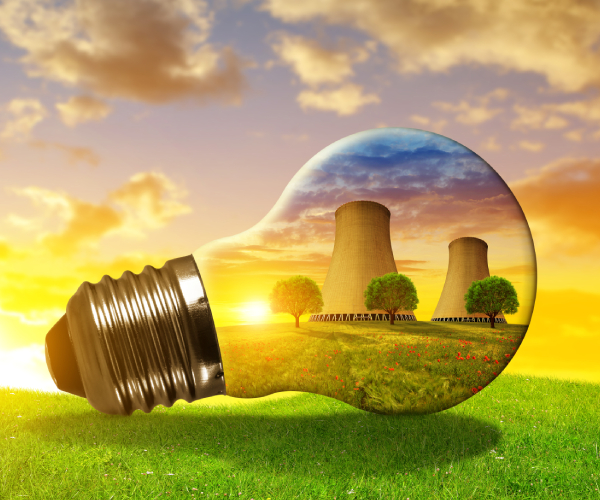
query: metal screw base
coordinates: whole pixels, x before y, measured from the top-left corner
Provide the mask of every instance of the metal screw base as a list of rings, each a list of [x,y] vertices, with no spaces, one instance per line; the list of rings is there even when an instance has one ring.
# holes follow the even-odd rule
[[[104,413],[129,415],[137,408],[149,413],[158,404],[170,407],[178,398],[191,402],[202,398],[226,393],[222,362],[214,322],[201,278],[194,259],[191,255],[167,261],[159,270],[147,265],[139,276],[127,271],[117,280],[104,276],[98,284],[83,283],[68,303],[66,314],[46,336],[46,357],[49,370],[58,388],[77,395],[86,397],[92,406]]]

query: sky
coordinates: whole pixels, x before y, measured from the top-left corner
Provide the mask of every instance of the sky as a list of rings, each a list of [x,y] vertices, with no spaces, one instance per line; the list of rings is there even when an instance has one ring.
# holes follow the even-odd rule
[[[347,201],[352,189],[326,201],[305,198],[295,187],[316,182],[303,177],[335,142],[366,130],[420,129],[444,136],[472,151],[497,173],[517,199],[531,229],[537,264],[537,294],[529,332],[506,372],[600,381],[600,346],[597,280],[600,272],[600,96],[600,10],[594,2],[519,2],[412,0],[299,1],[93,0],[68,1],[6,0],[0,6],[0,385],[55,389],[45,366],[43,344],[46,332],[64,313],[68,300],[83,281],[96,282],[105,274],[118,278],[126,269],[139,274],[145,265],[162,266],[166,260],[195,253],[217,239],[233,237],[254,246],[263,224],[291,224],[301,212],[322,238],[313,260],[324,270],[335,201]],[[423,254],[414,230],[425,223],[417,217],[409,218],[408,231],[393,229],[395,259],[416,279],[422,278],[423,299],[416,317],[426,319],[435,306],[435,284],[443,281],[448,240],[460,233],[460,226],[449,224],[442,234],[426,234],[440,254]],[[509,219],[487,212],[486,226],[470,228],[490,244],[490,271],[524,282],[525,264],[502,259],[501,240],[509,240]],[[217,326],[236,313],[265,320],[265,282],[260,287],[240,286],[240,301],[214,294]],[[335,172],[340,165],[334,153],[323,172]],[[440,215],[430,203],[427,221]]]

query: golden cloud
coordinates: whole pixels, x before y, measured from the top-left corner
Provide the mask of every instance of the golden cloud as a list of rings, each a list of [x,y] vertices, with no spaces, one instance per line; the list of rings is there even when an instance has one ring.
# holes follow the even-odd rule
[[[97,205],[70,198],[68,200],[72,214],[67,221],[65,229],[56,234],[48,234],[42,238],[42,242],[55,256],[71,255],[83,245],[89,243],[94,244],[112,230],[119,228],[123,223],[123,216],[111,207],[104,205]]]
[[[503,111],[501,108],[489,108],[488,105],[491,100],[503,100],[508,96],[508,91],[502,88],[498,88],[484,95],[477,98],[478,104],[473,105],[463,99],[457,104],[445,102],[433,102],[432,105],[440,110],[455,113],[457,122],[469,125],[477,125],[490,120]]]
[[[5,241],[1,239],[0,240],[0,260],[4,260],[11,256],[13,252],[12,247]]]
[[[71,97],[66,103],[57,103],[56,107],[64,124],[70,127],[74,127],[78,124],[93,120],[100,120],[108,116],[112,109],[109,105],[102,101],[90,96],[82,95]]]
[[[40,322],[44,324],[48,321],[47,315],[53,316],[55,310],[64,310],[69,299],[79,286],[80,280],[71,274],[61,277],[46,276],[20,272],[9,272],[4,272],[0,281],[0,306],[6,315],[21,315],[20,320],[25,323]],[[56,319],[54,315],[50,320]]]
[[[361,47],[346,47],[339,50],[329,50],[322,47],[315,41],[299,36],[295,36],[280,32],[272,35],[271,47],[278,55],[283,63],[289,65],[302,82],[313,86],[325,83],[339,84],[354,74],[353,64],[367,61],[370,52]]]
[[[600,241],[600,219],[597,215],[600,211],[600,160],[584,158],[565,158],[547,165],[523,179],[512,183],[510,187],[528,218],[533,222],[539,221],[547,225],[547,231],[560,233],[560,238],[564,239],[574,230],[578,233],[581,250],[585,249],[585,240],[596,242]]]
[[[5,107],[6,111],[11,117],[5,124],[0,136],[1,139],[18,140],[22,140],[27,138],[34,127],[46,117],[47,111],[38,99],[12,99]]]
[[[415,114],[410,116],[411,121],[417,124],[422,126],[426,126],[428,129],[437,133],[441,133],[443,129],[447,124],[447,120],[443,119],[437,120],[439,121],[434,121],[427,117],[420,115]]]
[[[30,0],[6,0],[0,8],[0,27],[9,41],[28,52],[20,61],[25,65],[30,76],[46,78],[82,88],[101,96],[126,98],[138,101],[160,103],[183,98],[191,98],[201,103],[209,99],[218,99],[230,103],[239,103],[245,83],[241,70],[246,64],[228,47],[218,50],[206,41],[214,18],[204,1],[193,2],[186,0],[82,0],[69,4]]]
[[[481,147],[486,150],[493,151],[498,151],[502,149],[501,145],[497,142],[497,140],[496,136],[489,136],[481,145]]]
[[[178,216],[190,212],[191,208],[179,200],[187,195],[185,189],[176,186],[162,173],[139,173],[134,175],[123,185],[109,194],[107,201],[97,204],[82,201],[63,193],[59,193],[33,186],[25,188],[12,190],[17,194],[30,198],[34,204],[46,208],[45,217],[58,216],[63,226],[59,231],[52,233],[47,232],[40,235],[40,243],[58,257],[73,254],[83,246],[94,246],[105,236],[112,233],[144,234],[144,230],[162,227]]]
[[[358,0],[350,2],[343,0],[291,2],[287,0],[264,0],[260,9],[285,22],[323,21],[332,25],[350,26],[365,33],[385,45],[396,55],[400,73],[443,72],[457,65],[476,64],[523,72],[533,72],[543,75],[553,87],[567,91],[577,91],[600,84],[600,54],[596,49],[600,11],[594,3],[575,3],[564,0],[549,2],[523,2],[516,0],[483,3],[478,0],[469,0],[451,3],[434,0]]]
[[[42,149],[54,148],[64,152],[67,157],[67,161],[70,165],[74,165],[80,162],[87,163],[95,167],[99,164],[100,160],[99,156],[91,148],[71,146],[55,142],[48,142],[40,140],[36,140],[29,143],[33,148]]]
[[[511,123],[511,129],[516,130],[541,129],[560,129],[566,127],[569,123],[566,119],[555,114],[556,108],[552,109],[547,106],[537,108],[525,107],[517,104],[513,106],[513,109],[518,116]]]
[[[584,129],[574,129],[562,135],[566,138],[571,141],[576,142],[581,142],[583,138]]]
[[[150,228],[162,227],[176,217],[191,212],[191,207],[178,200],[187,196],[187,191],[182,187],[178,187],[164,174],[152,172],[142,172],[132,176],[129,181],[109,195],[109,199],[123,207],[130,217],[128,223]]]
[[[348,83],[336,89],[319,91],[303,90],[297,97],[297,101],[304,110],[311,108],[323,111],[331,111],[335,112],[340,116],[346,116],[354,114],[365,105],[380,102],[380,98],[375,94],[363,94],[363,87],[356,84]]]
[[[540,142],[536,141],[535,141],[522,140],[518,142],[518,147],[521,149],[533,152],[537,152],[542,150],[544,148],[544,144]]]

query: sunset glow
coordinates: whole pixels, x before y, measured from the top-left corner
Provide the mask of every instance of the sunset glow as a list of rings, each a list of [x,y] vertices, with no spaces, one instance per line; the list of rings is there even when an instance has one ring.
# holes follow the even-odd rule
[[[218,328],[260,322],[268,324],[294,322],[291,314],[271,314],[268,296],[277,280],[301,273],[323,286],[332,253],[335,209],[347,201],[376,197],[392,211],[391,241],[398,271],[411,277],[419,293],[418,320],[430,320],[444,284],[450,240],[471,235],[487,241],[490,273],[511,280],[522,300],[518,313],[506,319],[514,324],[532,320],[523,344],[506,371],[600,381],[600,366],[591,354],[600,352],[599,290],[600,254],[600,148],[599,11],[596,5],[543,2],[459,2],[363,0],[297,3],[278,0],[224,3],[153,0],[103,1],[5,0],[0,6],[0,298],[0,384],[50,388],[54,386],[42,357],[45,334],[65,312],[69,299],[83,282],[97,283],[105,274],[118,279],[126,270],[139,274],[146,265],[161,268],[168,259],[194,254]],[[397,129],[425,130],[449,139],[401,145],[391,140],[372,150],[356,145],[334,155],[343,140],[361,132]],[[439,175],[452,143],[465,146],[498,174],[500,188],[490,189],[489,179],[469,158],[455,157],[449,172]],[[524,245],[523,214],[532,232],[537,268]],[[406,177],[392,177],[384,159],[405,161]],[[524,213],[515,209],[511,192]]]

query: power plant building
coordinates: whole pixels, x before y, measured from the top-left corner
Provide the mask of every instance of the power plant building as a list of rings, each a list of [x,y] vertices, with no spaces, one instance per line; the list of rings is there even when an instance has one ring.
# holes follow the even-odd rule
[[[331,261],[322,291],[322,296],[324,304],[322,313],[311,315],[309,321],[378,321],[389,320],[389,315],[383,311],[368,311],[365,306],[364,292],[372,279],[397,271],[391,244],[390,229],[390,211],[384,206],[374,201],[353,201],[340,206],[335,213],[336,226],[334,247]],[[416,320],[413,311],[398,311],[394,320]]]
[[[488,246],[486,242],[478,238],[472,237],[464,237],[453,240],[449,245],[449,264],[445,283],[439,300],[431,321],[470,322],[490,322],[489,317],[482,313],[467,314],[464,297],[472,283],[486,278],[490,276],[488,265]],[[495,319],[495,323],[507,323],[501,312]]]

